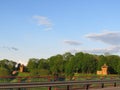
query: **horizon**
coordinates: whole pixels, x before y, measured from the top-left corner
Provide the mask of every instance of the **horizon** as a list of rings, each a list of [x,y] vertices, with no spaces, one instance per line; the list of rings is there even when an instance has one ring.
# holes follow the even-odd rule
[[[120,14],[119,10],[120,10],[119,0],[112,1],[106,0],[78,0],[74,1],[70,0],[58,0],[60,1],[52,0],[43,0],[45,1],[37,0],[36,1],[30,0],[22,0],[18,1],[14,0],[1,0],[0,3],[0,12],[1,10],[0,19],[0,38],[1,43],[0,46],[0,59],[7,59],[22,63],[27,63],[30,58],[48,58],[51,56],[58,54],[63,54],[66,52],[76,53],[77,52],[85,52],[93,54],[101,54],[108,53],[118,55],[120,55],[120,24],[119,26],[120,20]]]

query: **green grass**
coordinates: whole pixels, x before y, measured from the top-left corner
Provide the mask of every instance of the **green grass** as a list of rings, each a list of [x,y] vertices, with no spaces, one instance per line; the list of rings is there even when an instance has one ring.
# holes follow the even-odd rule
[[[76,79],[74,80],[99,80],[103,79],[107,80],[116,79],[120,79],[120,76],[118,75],[103,75],[89,74],[83,74],[75,73],[73,77],[74,78]]]

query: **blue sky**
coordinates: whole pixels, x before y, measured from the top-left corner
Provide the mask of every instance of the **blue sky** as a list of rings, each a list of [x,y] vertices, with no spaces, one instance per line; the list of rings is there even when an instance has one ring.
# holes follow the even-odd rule
[[[103,54],[107,52],[114,54],[119,54],[120,50],[120,4],[120,0],[0,0],[0,59],[5,59],[13,60],[18,62],[27,63],[30,57],[31,58],[47,58],[54,55],[58,54],[62,54],[69,51],[69,52],[73,53],[81,51],[86,52],[97,54]]]

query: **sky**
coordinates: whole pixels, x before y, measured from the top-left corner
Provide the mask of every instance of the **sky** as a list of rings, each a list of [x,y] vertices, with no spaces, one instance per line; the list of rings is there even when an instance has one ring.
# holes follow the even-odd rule
[[[26,63],[27,63],[30,58],[48,58],[55,55],[59,54],[63,54],[66,52],[76,53],[77,52],[85,52],[95,54],[101,54],[108,53],[113,54],[120,55],[120,4],[120,0],[0,0],[0,60],[6,59],[11,60],[25,64]]]

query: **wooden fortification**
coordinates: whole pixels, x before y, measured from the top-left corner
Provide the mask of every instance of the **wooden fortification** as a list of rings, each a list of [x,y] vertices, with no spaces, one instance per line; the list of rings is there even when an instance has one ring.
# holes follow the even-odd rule
[[[24,72],[24,65],[22,65],[24,64],[20,65],[20,71],[18,72]]]
[[[101,71],[97,71],[97,75],[108,75],[108,67],[105,63],[101,68]]]

